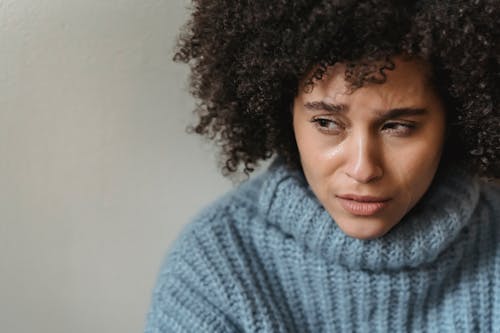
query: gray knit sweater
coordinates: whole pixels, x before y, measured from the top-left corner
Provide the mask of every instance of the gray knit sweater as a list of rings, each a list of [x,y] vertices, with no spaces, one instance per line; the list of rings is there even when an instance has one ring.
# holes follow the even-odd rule
[[[375,240],[361,240],[348,237],[340,230],[309,189],[301,173],[289,170],[278,162],[262,175],[245,183],[203,211],[183,232],[169,252],[159,275],[147,321],[146,332],[456,332],[500,332],[500,189],[490,184],[485,184],[457,170],[438,173],[434,183],[419,204],[388,234]]]

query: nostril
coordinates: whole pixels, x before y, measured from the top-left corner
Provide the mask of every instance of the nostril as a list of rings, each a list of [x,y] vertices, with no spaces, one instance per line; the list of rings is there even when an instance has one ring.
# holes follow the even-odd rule
[[[346,171],[347,176],[361,183],[368,183],[381,178],[383,175],[383,169],[379,166],[374,164],[358,165]]]

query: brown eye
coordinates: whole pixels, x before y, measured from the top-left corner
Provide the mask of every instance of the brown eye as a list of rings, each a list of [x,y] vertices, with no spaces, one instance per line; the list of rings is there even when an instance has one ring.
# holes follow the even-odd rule
[[[384,125],[382,129],[382,130],[389,133],[389,134],[399,136],[405,136],[409,135],[415,130],[416,126],[415,124],[399,122],[389,122],[385,124]]]
[[[342,130],[343,128],[340,123],[334,120],[326,118],[315,118],[310,121],[315,125],[317,129],[328,134],[335,134]]]

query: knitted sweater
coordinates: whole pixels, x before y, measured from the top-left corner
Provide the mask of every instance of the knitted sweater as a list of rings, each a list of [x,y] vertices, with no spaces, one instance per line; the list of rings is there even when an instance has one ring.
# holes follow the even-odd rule
[[[310,190],[302,174],[275,163],[267,172],[245,183],[206,209],[186,227],[169,252],[159,275],[147,321],[146,332],[385,332],[500,332],[500,188],[487,184],[458,171],[441,172],[421,201],[399,224],[383,237],[373,240],[360,240],[349,237],[340,230]]]

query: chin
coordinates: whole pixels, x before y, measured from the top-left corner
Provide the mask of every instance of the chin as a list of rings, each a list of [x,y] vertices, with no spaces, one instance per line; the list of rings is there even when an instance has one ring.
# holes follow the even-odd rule
[[[337,224],[342,231],[348,236],[354,238],[362,240],[371,240],[382,237],[390,231],[394,226],[393,224],[387,224],[387,222],[379,221],[370,221],[365,220],[361,221],[343,221]]]

